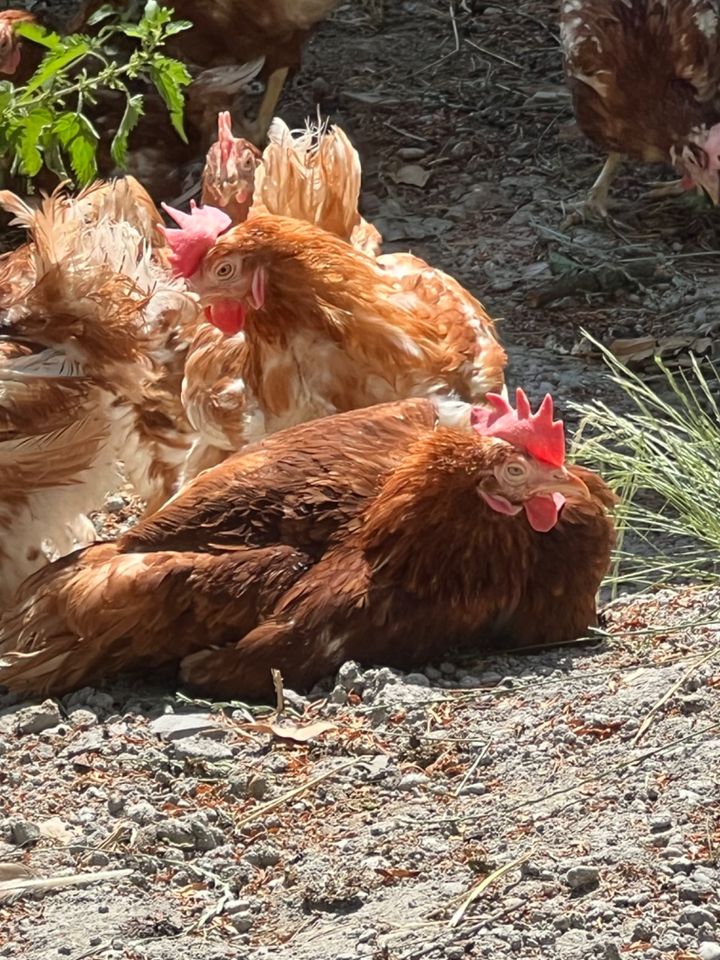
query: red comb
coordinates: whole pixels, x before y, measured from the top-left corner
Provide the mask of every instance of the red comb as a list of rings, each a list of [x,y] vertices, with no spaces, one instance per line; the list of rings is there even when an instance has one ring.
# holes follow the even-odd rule
[[[228,163],[233,146],[236,141],[232,133],[232,125],[231,116],[229,111],[223,111],[218,114],[218,142],[221,160],[224,164]]]
[[[532,413],[527,396],[520,387],[516,392],[516,410],[501,395],[488,394],[486,399],[490,407],[473,407],[470,419],[475,430],[482,435],[502,439],[525,451],[537,459],[558,467],[564,465],[565,455],[564,427],[562,421],[553,421],[553,403],[550,393],[546,395],[536,413]]]
[[[202,259],[218,238],[231,224],[232,220],[223,210],[210,206],[199,207],[191,200],[189,214],[171,207],[164,203],[161,204],[166,213],[178,224],[179,229],[168,229],[163,227],[165,237],[171,249],[169,258],[170,264],[176,274],[188,278],[196,271]]]

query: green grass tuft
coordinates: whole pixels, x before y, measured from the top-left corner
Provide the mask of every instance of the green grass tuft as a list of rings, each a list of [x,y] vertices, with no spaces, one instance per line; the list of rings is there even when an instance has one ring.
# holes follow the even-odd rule
[[[598,471],[622,499],[617,516],[619,535],[614,565],[608,580],[615,593],[622,585],[646,588],[682,583],[720,582],[720,465],[720,375],[714,365],[691,358],[690,366],[673,371],[656,359],[660,376],[657,390],[627,368],[604,347],[585,334],[602,353],[609,369],[608,377],[632,403],[632,413],[616,413],[600,400],[571,406],[582,418],[572,446],[573,459]]]

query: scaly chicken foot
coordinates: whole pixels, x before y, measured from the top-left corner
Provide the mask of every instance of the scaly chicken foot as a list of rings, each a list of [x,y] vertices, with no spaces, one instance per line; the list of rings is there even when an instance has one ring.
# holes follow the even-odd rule
[[[573,211],[566,217],[561,226],[564,229],[570,226],[590,220],[606,221],[608,217],[607,205],[610,186],[615,178],[622,163],[622,155],[611,151],[599,175],[589,191],[586,199],[575,207]]]
[[[252,125],[250,138],[256,146],[263,146],[266,138],[269,127],[274,117],[277,105],[288,74],[288,68],[284,67],[274,71],[268,79],[265,92],[256,119]]]

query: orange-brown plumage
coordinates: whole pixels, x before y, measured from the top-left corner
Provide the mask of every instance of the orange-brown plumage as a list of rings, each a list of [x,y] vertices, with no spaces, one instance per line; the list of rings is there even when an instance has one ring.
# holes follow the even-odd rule
[[[437,657],[453,646],[480,649],[499,644],[515,647],[571,641],[595,621],[595,594],[608,563],[614,530],[608,511],[615,499],[599,478],[580,468],[545,465],[508,441],[447,425],[444,405],[416,399],[354,411],[280,432],[199,476],[163,508],[111,544],[87,548],[29,579],[0,627],[0,683],[22,692],[62,692],[126,669],[140,670],[177,663],[186,682],[215,695],[261,697],[272,691],[270,668],[279,667],[288,686],[307,687],[349,658],[404,667]],[[522,508],[527,499],[552,491],[564,492],[566,501],[550,532],[537,533]],[[503,494],[518,502],[514,513],[498,512],[487,499]],[[525,471],[519,482],[510,471]]]
[[[378,256],[381,234],[359,214],[361,170],[358,154],[341,128],[320,123],[294,134],[276,118],[255,177],[255,193],[246,226],[216,250],[237,248],[251,273],[256,260],[269,279],[263,308],[250,311],[245,329],[225,339],[203,322],[187,357],[183,394],[188,413],[200,436],[187,465],[186,477],[194,476],[200,467],[219,462],[226,453],[292,422],[399,397],[443,391],[473,401],[502,386],[506,355],[498,343],[493,323],[480,303],[454,279],[409,253]],[[223,176],[227,192],[232,194],[232,175]],[[233,222],[232,210],[221,204]],[[246,191],[243,174],[238,183]]]

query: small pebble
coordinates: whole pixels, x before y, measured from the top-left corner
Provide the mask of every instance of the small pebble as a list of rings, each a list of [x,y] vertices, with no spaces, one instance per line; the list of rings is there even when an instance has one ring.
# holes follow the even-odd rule
[[[587,865],[580,865],[572,867],[568,870],[565,876],[565,881],[572,891],[577,891],[588,890],[598,885],[599,881],[599,870],[595,867]]]

